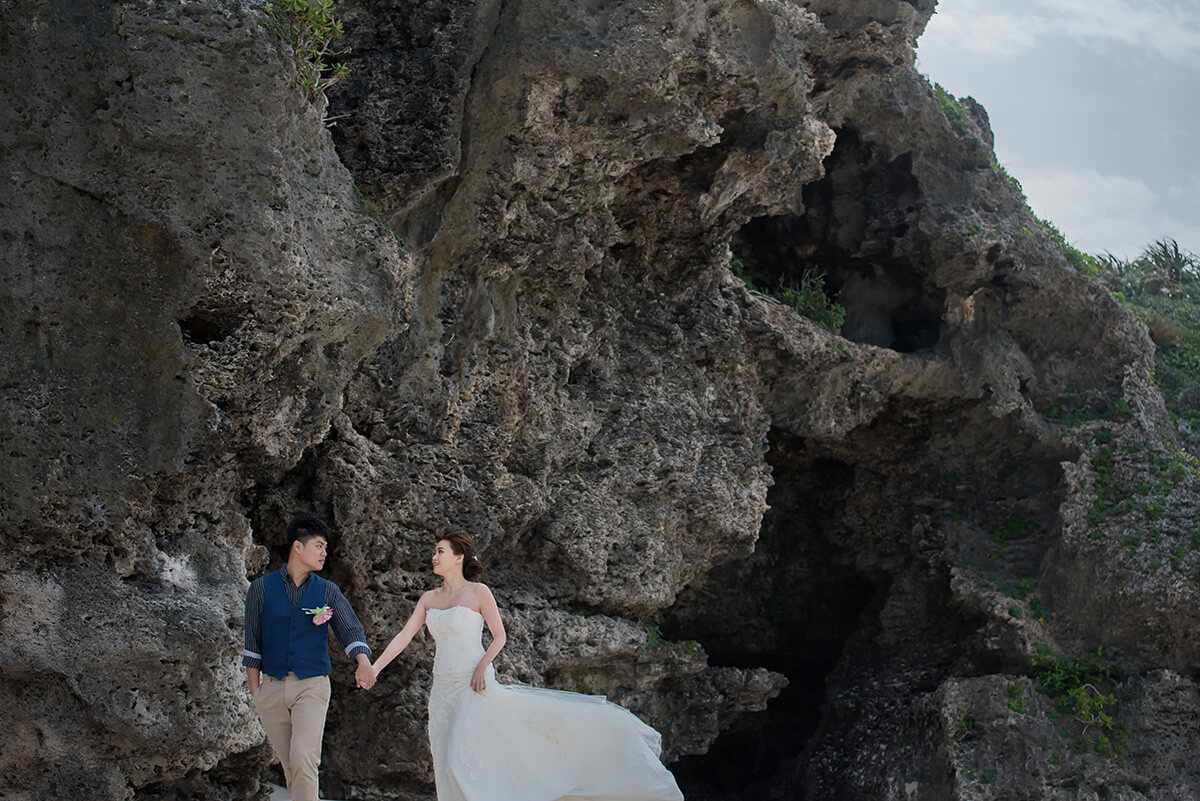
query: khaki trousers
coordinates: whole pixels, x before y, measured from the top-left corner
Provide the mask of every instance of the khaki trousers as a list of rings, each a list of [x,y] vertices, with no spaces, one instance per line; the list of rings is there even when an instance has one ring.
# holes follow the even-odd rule
[[[330,696],[330,683],[328,675],[300,679],[290,672],[281,680],[262,673],[259,689],[253,695],[255,709],[279,760],[293,801],[319,801],[318,788],[318,767],[320,763],[323,733]]]

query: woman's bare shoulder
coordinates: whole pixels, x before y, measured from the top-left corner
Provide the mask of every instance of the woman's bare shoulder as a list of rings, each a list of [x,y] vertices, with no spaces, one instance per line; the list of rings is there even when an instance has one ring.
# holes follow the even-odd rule
[[[481,607],[486,604],[495,605],[495,599],[492,592],[488,586],[481,582],[472,582],[472,596],[473,600],[477,606]]]

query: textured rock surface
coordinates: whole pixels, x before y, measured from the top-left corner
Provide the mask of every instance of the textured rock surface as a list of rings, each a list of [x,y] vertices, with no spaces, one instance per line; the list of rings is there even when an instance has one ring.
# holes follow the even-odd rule
[[[931,1],[342,2],[352,74],[332,95],[333,128],[294,90],[283,46],[259,9],[210,0],[182,4],[10,3],[0,24],[7,103],[0,106],[0,144],[10,156],[0,181],[2,541],[9,560],[0,583],[0,698],[9,718],[0,775],[12,797],[252,797],[270,757],[244,694],[238,656],[245,582],[274,563],[289,513],[309,507],[336,524],[329,575],[347,590],[377,647],[393,633],[428,586],[429,525],[452,519],[477,535],[510,632],[499,670],[504,679],[609,695],[655,724],[690,798],[944,798],[1193,797],[1197,646],[1196,460],[1179,449],[1151,380],[1150,340],[1107,292],[1071,269],[1043,235],[1005,175],[994,168],[986,114],[971,101],[956,128],[911,63]],[[343,798],[430,798],[424,707],[432,643],[422,635],[372,694],[357,694],[339,665],[322,769],[325,794]],[[1108,664],[1115,719],[1107,740],[1037,689],[1036,646]],[[821,328],[734,277],[731,261],[768,289],[820,272],[847,312],[840,333]]]
[[[238,756],[262,741],[244,691],[238,658],[245,574],[264,561],[240,498],[258,482],[272,483],[326,434],[357,363],[403,325],[412,269],[383,227],[359,211],[350,176],[337,158],[317,112],[298,101],[259,14],[219,4],[23,3],[7,5],[0,28],[6,82],[0,134],[6,158],[0,189],[0,261],[4,269],[2,343],[3,547],[0,702],[10,716],[0,770],[7,793],[21,788],[40,797],[109,798],[213,768],[229,757],[250,769],[227,772],[243,784],[261,766]]]

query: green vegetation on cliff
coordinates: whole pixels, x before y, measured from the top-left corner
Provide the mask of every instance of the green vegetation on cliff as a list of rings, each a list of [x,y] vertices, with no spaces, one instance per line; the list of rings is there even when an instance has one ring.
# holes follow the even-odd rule
[[[1096,257],[1097,277],[1146,327],[1157,348],[1155,358],[1156,378],[1170,412],[1191,422],[1194,427],[1200,424],[1200,257],[1184,249],[1173,239],[1165,238],[1150,244],[1137,259],[1124,260],[1110,254]]]
[[[1054,701],[1056,711],[1083,726],[1075,736],[1075,748],[1107,756],[1112,754],[1114,733],[1120,742],[1125,741],[1125,733],[1113,716],[1118,700],[1116,689],[1118,682],[1114,674],[1121,669],[1104,660],[1105,650],[1102,646],[1097,649],[1095,659],[1057,655],[1046,645],[1037,643],[1035,654],[1031,660],[1036,686],[1042,694]],[[1014,707],[1012,698],[1018,694],[1009,691],[1009,707],[1021,713],[1025,710]]]
[[[1047,236],[1071,266],[1105,286],[1143,324],[1157,347],[1155,358],[1156,378],[1169,411],[1200,429],[1200,256],[1184,248],[1173,238],[1165,237],[1147,245],[1135,259],[1123,259],[1109,252],[1099,255],[1089,254],[1072,245],[1053,223],[1039,216],[1030,208],[1021,183],[993,158],[991,169],[1005,178],[1022,200],[1035,227]],[[963,111],[961,103],[936,84],[935,92],[945,114],[956,127]],[[1033,228],[1023,228],[1023,236],[1034,236]]]
[[[344,63],[328,63],[327,59],[342,52],[331,49],[334,39],[343,36],[342,23],[333,17],[333,0],[272,0],[260,6],[273,21],[280,34],[293,50],[298,87],[309,101],[315,101],[323,95],[325,89],[348,74],[350,68]]]
[[[763,296],[773,298],[830,331],[838,332],[845,321],[846,312],[845,307],[831,299],[826,291],[824,273],[811,270],[805,272],[798,283],[782,283],[773,290],[760,286],[745,269],[741,261],[735,257],[731,259],[731,268],[735,276],[744,282],[748,290]]]

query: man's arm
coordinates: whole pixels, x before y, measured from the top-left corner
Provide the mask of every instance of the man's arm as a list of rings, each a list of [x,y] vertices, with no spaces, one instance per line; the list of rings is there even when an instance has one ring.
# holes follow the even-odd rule
[[[346,654],[357,662],[356,683],[365,689],[369,689],[375,684],[375,676],[370,666],[371,649],[367,646],[365,631],[345,596],[334,583],[326,581],[326,604],[332,608],[331,628]]]
[[[264,589],[261,580],[252,583],[247,593],[245,607],[243,665],[246,669],[248,687],[252,693],[257,691],[261,678],[262,656],[262,615],[264,599]]]

